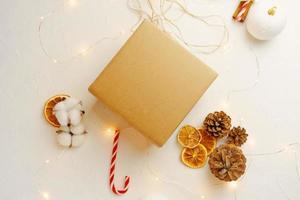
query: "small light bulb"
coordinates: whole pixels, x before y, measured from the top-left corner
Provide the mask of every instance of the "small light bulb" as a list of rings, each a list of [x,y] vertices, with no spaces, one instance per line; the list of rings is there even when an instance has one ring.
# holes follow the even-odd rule
[[[42,197],[47,200],[49,199],[49,194],[45,192],[43,194],[42,192]]]
[[[52,62],[57,63],[57,60],[55,59],[52,60],[54,61]]]
[[[248,141],[248,143],[250,146],[254,146],[255,144],[255,140],[252,138],[251,137]]]
[[[120,35],[125,35],[126,31],[125,33],[125,30],[122,29],[120,33],[122,34]]]
[[[50,163],[50,160],[48,159],[46,160],[45,161],[46,164]]]
[[[159,181],[159,177],[155,177],[155,180],[158,181]]]
[[[80,52],[80,54],[84,56],[85,55],[87,54],[88,50],[86,49],[82,49]]]
[[[78,1],[76,0],[69,0],[68,2],[71,7],[74,7],[78,5]]]
[[[201,195],[200,197],[201,199],[205,199],[205,195]]]
[[[230,188],[234,189],[237,188],[238,185],[236,181],[232,181],[228,183]]]
[[[113,128],[109,128],[105,131],[110,135],[111,135],[115,132]]]
[[[227,102],[222,102],[221,105],[222,110],[223,109],[227,109],[229,107],[229,103]]]
[[[46,19],[42,16],[39,18],[42,20]]]

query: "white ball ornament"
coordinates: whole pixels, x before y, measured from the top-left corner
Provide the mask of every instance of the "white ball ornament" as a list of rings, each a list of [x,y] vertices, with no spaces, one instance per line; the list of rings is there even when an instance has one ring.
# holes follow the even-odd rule
[[[277,35],[282,31],[286,24],[286,16],[284,11],[276,2],[272,0],[270,1],[267,0],[263,1],[255,2],[249,12],[246,22],[246,26],[249,33],[254,37],[259,40],[269,40],[273,38]]]

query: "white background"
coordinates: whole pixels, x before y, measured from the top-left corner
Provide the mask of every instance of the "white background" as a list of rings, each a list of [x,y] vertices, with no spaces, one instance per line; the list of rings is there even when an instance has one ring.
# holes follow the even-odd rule
[[[299,63],[300,32],[299,11],[300,3],[295,0],[281,1],[282,6],[287,10],[288,23],[281,35],[269,42],[258,42],[246,33],[245,24],[233,22],[231,17],[238,1],[218,0],[188,0],[187,5],[202,15],[215,14],[223,16],[230,32],[229,43],[214,54],[206,55],[191,51],[219,73],[219,77],[209,89],[182,123],[200,126],[205,116],[210,112],[222,109],[230,114],[234,124],[245,126],[249,134],[248,143],[242,147],[248,159],[248,169],[245,175],[237,184],[236,193],[230,185],[220,183],[211,175],[207,166],[201,169],[193,170],[186,167],[181,163],[179,157],[181,149],[176,141],[176,132],[162,149],[152,145],[138,133],[132,129],[121,119],[100,103],[88,92],[87,88],[131,34],[131,28],[138,18],[127,8],[125,1],[78,0],[78,4],[72,7],[66,2],[64,7],[61,0],[46,0],[42,1],[30,0],[1,0],[0,5],[0,144],[0,200],[26,200],[51,199],[55,200],[104,199],[140,199],[148,194],[159,193],[170,199],[200,199],[221,200],[241,199],[245,200],[282,199],[300,200],[300,177],[296,166],[300,164],[299,145],[279,154],[259,157],[250,154],[275,152],[294,142],[300,142],[299,122],[300,118]],[[45,100],[56,93],[66,93],[83,100],[86,111],[85,123],[89,133],[87,140],[81,148],[64,150],[56,145],[55,130],[45,122],[42,111]],[[108,173],[112,142],[112,135],[105,130],[114,126],[122,128],[117,168],[116,183],[121,187],[124,175],[129,175],[133,178],[128,193],[120,198],[112,194],[108,185]],[[200,23],[185,18],[181,28],[189,39],[204,43],[214,41],[214,31]],[[85,55],[70,60],[72,56],[104,36],[115,37],[121,32],[125,33],[113,40],[105,40]],[[57,11],[45,19],[41,31],[41,38],[46,50],[53,59],[62,60],[62,63],[55,63],[43,53],[39,40],[38,31],[41,16],[45,16],[53,10]],[[258,78],[255,53],[259,61],[261,71]],[[251,88],[240,92],[229,92],[245,88]],[[251,87],[257,78],[257,87]]]

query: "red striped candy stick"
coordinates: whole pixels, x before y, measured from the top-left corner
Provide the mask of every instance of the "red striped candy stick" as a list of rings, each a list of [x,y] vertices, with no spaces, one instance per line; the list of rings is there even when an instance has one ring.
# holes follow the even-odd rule
[[[233,19],[235,19],[235,20],[240,22],[244,22],[247,16],[251,6],[253,4],[253,0],[242,0],[239,4],[233,15]]]
[[[114,182],[115,173],[116,157],[117,159],[118,145],[120,132],[119,130],[115,130],[115,134],[113,143],[112,156],[110,166],[110,176],[109,181],[112,192],[116,194],[117,195],[121,195],[125,194],[128,190],[130,179],[130,177],[129,176],[125,176],[125,180],[123,189],[116,189]]]

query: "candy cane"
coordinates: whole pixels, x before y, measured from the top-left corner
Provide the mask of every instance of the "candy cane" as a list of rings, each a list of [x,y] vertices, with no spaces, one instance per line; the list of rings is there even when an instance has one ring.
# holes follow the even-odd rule
[[[125,180],[123,189],[117,190],[114,183],[115,170],[116,160],[117,156],[118,146],[120,131],[116,129],[113,143],[112,156],[110,166],[110,176],[109,181],[112,192],[116,194],[117,195],[121,195],[125,194],[128,190],[130,179],[130,177],[129,176],[125,176]]]
[[[244,0],[242,1],[241,1],[235,12],[233,16],[234,19],[240,22],[243,22],[246,18],[250,8],[253,2],[253,0]]]

